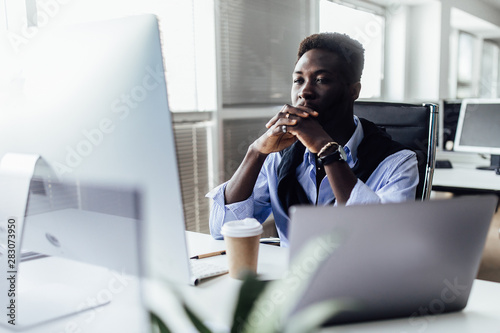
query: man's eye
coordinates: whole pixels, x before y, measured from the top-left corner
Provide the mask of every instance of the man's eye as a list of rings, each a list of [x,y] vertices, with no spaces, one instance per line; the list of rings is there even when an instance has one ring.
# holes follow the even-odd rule
[[[295,84],[299,84],[303,83],[303,79],[301,78],[297,78],[293,80],[294,85]]]
[[[322,83],[324,84],[329,82],[330,81],[326,78],[317,78],[316,81],[318,83]]]

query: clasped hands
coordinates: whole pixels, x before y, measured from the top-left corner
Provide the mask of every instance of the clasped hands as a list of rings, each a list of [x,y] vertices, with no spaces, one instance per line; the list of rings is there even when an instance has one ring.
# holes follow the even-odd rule
[[[253,143],[254,147],[263,154],[268,154],[280,151],[288,147],[298,140],[313,153],[317,153],[325,143],[331,141],[330,136],[326,133],[321,125],[317,120],[318,112],[308,107],[302,106],[293,106],[285,104],[279,112],[274,117],[270,119],[266,125],[267,131]]]

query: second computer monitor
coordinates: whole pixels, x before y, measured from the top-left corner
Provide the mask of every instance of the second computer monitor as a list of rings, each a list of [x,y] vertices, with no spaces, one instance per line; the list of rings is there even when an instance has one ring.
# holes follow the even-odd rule
[[[455,151],[471,152],[487,154],[491,154],[491,165],[484,168],[493,169],[500,169],[500,99],[464,99],[461,106],[454,146]]]

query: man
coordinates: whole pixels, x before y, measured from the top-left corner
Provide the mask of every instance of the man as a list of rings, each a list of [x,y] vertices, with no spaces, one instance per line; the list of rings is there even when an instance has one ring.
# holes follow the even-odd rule
[[[222,238],[220,230],[224,222],[253,216],[262,223],[272,211],[282,246],[288,246],[288,207],[298,204],[314,204],[318,205],[337,204],[343,205],[394,202],[414,199],[418,180],[418,172],[416,155],[391,139],[372,123],[353,115],[354,101],[358,98],[361,87],[360,81],[364,63],[364,50],[361,44],[346,35],[335,33],[323,33],[310,36],[301,42],[293,75],[293,82],[291,91],[292,105],[284,105],[279,113],[266,124],[268,131],[250,145],[243,161],[231,179],[213,190],[208,194],[214,201],[210,219],[210,230],[214,238]]]

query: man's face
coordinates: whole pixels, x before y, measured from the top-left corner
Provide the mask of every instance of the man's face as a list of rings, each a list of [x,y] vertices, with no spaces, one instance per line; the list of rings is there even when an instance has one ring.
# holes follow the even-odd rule
[[[319,112],[318,121],[323,124],[329,123],[331,121],[342,121],[345,117],[349,116],[352,122],[352,114],[346,111],[346,106],[354,100],[349,92],[349,86],[340,71],[343,65],[335,53],[321,49],[312,49],[305,53],[298,61],[295,67],[293,75],[293,83],[291,91],[292,102],[293,106],[305,106]]]

